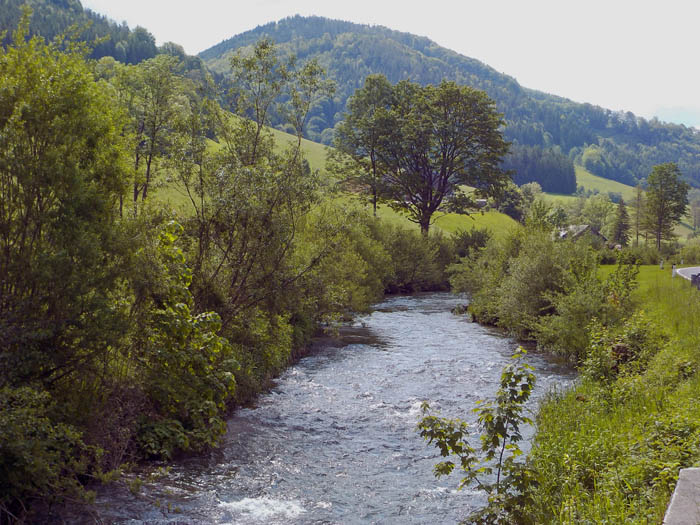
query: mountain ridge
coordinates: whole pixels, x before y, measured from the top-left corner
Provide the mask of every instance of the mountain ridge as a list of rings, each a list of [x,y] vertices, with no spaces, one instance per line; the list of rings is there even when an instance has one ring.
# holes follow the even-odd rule
[[[301,61],[316,57],[339,86],[335,96],[320,102],[311,111],[307,129],[307,139],[326,144],[332,143],[334,126],[342,120],[348,98],[361,86],[368,74],[382,73],[393,83],[406,78],[422,84],[434,84],[446,79],[484,90],[496,103],[506,120],[505,137],[513,143],[513,158],[527,161],[527,169],[521,169],[516,181],[521,184],[529,181],[522,178],[524,172],[540,174],[536,180],[553,192],[572,193],[576,187],[576,180],[563,180],[561,173],[545,172],[568,161],[580,164],[595,175],[632,185],[644,181],[654,165],[666,162],[676,162],[689,182],[700,188],[700,131],[685,126],[640,118],[629,112],[618,112],[530,88],[521,86],[516,79],[482,62],[443,47],[426,37],[398,31],[379,25],[360,24],[321,17],[303,17],[299,15],[264,24],[223,41],[200,53],[198,58],[186,56],[181,47],[169,42],[156,49],[154,37],[143,27],[129,28],[82,7],[80,0],[29,0],[34,12],[30,32],[50,39],[75,23],[94,22],[81,38],[93,45],[92,59],[110,55],[123,62],[135,63],[163,52],[176,55],[186,61],[203,61],[214,74],[223,92],[228,87],[226,76],[230,69],[228,58],[235,50],[248,48],[264,35],[270,36],[284,52],[295,53]],[[19,18],[23,0],[5,0],[0,15],[0,30],[9,30],[3,43],[7,44]],[[287,132],[279,117],[271,125]],[[538,159],[556,160],[543,165]],[[112,38],[96,42],[102,35]]]
[[[507,122],[504,135],[516,145],[558,150],[596,175],[630,184],[644,180],[655,164],[676,161],[685,175],[694,185],[700,184],[700,131],[681,125],[664,123],[656,119],[647,120],[628,112],[614,111],[587,103],[579,103],[565,97],[521,86],[516,79],[480,61],[440,46],[429,38],[398,31],[379,25],[359,24],[316,16],[306,17],[296,15],[259,26],[225,40],[199,54],[210,69],[224,76],[228,69],[228,59],[235,50],[250,47],[263,35],[272,38],[283,52],[294,53],[302,60],[316,57],[338,84],[339,89],[334,98],[315,107],[309,123],[309,138],[328,144],[332,139],[332,128],[341,120],[347,100],[370,73],[383,73],[392,83],[407,78],[422,84],[435,83],[448,79],[486,91],[496,102]]]

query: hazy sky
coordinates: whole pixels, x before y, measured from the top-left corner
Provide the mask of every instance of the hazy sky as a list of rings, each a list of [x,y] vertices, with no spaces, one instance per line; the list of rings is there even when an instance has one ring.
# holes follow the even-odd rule
[[[443,46],[484,62],[499,71],[512,76],[523,86],[616,110],[627,110],[648,118],[655,115],[664,120],[700,126],[700,66],[698,62],[700,1],[691,0],[479,0],[191,0],[82,0],[84,6],[133,27],[140,24],[152,32],[159,43],[172,41],[182,45],[188,53],[195,54],[241,32],[294,14],[323,16],[368,24],[375,24],[428,37]]]

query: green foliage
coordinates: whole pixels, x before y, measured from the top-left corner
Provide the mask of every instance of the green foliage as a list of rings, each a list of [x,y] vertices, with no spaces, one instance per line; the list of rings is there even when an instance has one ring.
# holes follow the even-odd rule
[[[375,217],[378,204],[385,194],[384,181],[384,171],[386,167],[380,162],[379,149],[386,113],[390,108],[392,92],[392,86],[383,75],[370,75],[365,80],[364,86],[356,91],[348,101],[346,118],[335,127],[334,138],[334,148],[329,155],[329,164],[331,171],[341,178],[346,186],[352,190],[359,190],[368,196],[373,207]]]
[[[391,264],[392,273],[385,286],[385,291],[389,293],[401,293],[447,289],[447,279],[445,272],[446,266],[454,261],[454,254],[450,240],[439,233],[424,236],[417,231],[399,227],[386,227],[382,233],[383,243],[391,257]]]
[[[689,184],[681,179],[682,175],[676,163],[667,163],[654,167],[648,178],[646,195],[645,212],[643,223],[645,228],[655,237],[657,250],[661,250],[661,240],[673,239],[673,228],[685,214],[688,203]]]
[[[552,312],[551,294],[563,289],[564,274],[570,261],[573,243],[555,243],[548,232],[535,228],[514,231],[502,241],[494,240],[490,242],[475,261],[464,261],[450,268],[453,290],[472,294],[469,310],[477,320],[491,324],[496,324],[521,337],[529,337],[539,317]]]
[[[585,360],[582,365],[582,374],[599,383],[610,383],[621,374],[638,374],[646,370],[650,361],[661,349],[666,340],[660,331],[643,313],[636,313],[624,322],[621,326],[610,328],[604,326],[594,319],[590,327],[590,338],[588,351]]]
[[[374,74],[384,75],[392,84],[407,78],[422,85],[436,85],[445,79],[485,91],[495,101],[506,122],[505,138],[524,146],[548,149],[559,147],[562,153],[582,164],[584,149],[589,158],[594,150],[596,159],[587,160],[595,174],[633,185],[647,177],[654,165],[671,161],[678,162],[683,173],[692,181],[700,182],[700,165],[697,160],[700,152],[700,140],[691,128],[638,117],[633,114],[613,111],[588,104],[580,104],[551,95],[523,88],[513,78],[503,74],[476,60],[455,53],[426,38],[381,27],[357,24],[318,17],[295,16],[267,24],[233,37],[201,53],[201,57],[216,73],[226,73],[229,57],[235,50],[250,47],[265,34],[286,52],[294,53],[302,60],[316,58],[328,68],[329,77],[338,84],[335,96],[319,104],[312,110],[307,135],[310,139],[330,144],[335,126],[341,121],[349,99],[365,78]],[[527,167],[515,165],[516,172]],[[273,125],[281,124],[280,120],[273,120]]]
[[[605,327],[615,325],[632,311],[631,295],[636,285],[635,281],[638,271],[638,265],[629,257],[621,256],[615,270],[603,282],[598,279],[598,259],[594,251],[582,244],[574,244],[569,271],[565,273],[562,291],[551,291],[546,294],[553,307],[553,313],[540,318],[535,325],[534,336],[539,346],[562,356],[575,363],[579,363],[586,356],[592,332],[590,321],[596,318],[599,326]]]
[[[4,386],[0,390],[0,523],[24,522],[32,501],[42,500],[50,502],[71,498],[78,500],[88,500],[91,495],[83,489],[78,477],[84,475],[95,454],[82,442],[80,433],[73,426],[53,421],[51,414],[51,396],[46,392],[24,386],[16,388]]]
[[[688,241],[681,249],[680,254],[680,258],[685,262],[683,263],[691,265],[696,264],[700,264],[700,239],[695,238]]]
[[[583,523],[587,522],[644,523],[661,521],[680,468],[691,465],[699,459],[694,446],[700,436],[695,410],[685,401],[678,405],[678,396],[665,400],[666,392],[648,390],[639,379],[625,377],[617,381],[617,388],[625,384],[626,396],[608,401],[610,394],[609,386],[602,390],[594,383],[585,380],[576,390],[552,398],[541,407],[538,417],[538,432],[530,458],[536,482],[532,487],[532,506],[528,511],[530,521],[537,523]]]
[[[459,419],[448,419],[429,414],[429,404],[423,403],[424,418],[418,424],[419,433],[424,439],[438,448],[442,457],[455,456],[456,462],[450,459],[437,463],[434,472],[437,477],[450,474],[457,465],[465,473],[458,488],[475,484],[488,494],[488,506],[469,517],[469,522],[486,524],[501,523],[523,523],[523,512],[528,501],[526,491],[529,487],[531,474],[526,465],[517,459],[523,454],[517,442],[522,441],[521,426],[533,423],[523,412],[535,383],[532,367],[523,362],[526,352],[521,347],[512,357],[513,361],[503,369],[499,389],[494,400],[485,402],[481,401],[475,410],[481,435],[479,451],[468,444],[469,431],[467,423]]]
[[[697,396],[700,386],[698,379],[698,341],[697,318],[700,308],[700,295],[683,280],[670,278],[670,271],[660,271],[656,265],[642,268],[637,277],[639,287],[631,292],[630,300],[645,311],[639,310],[617,324],[604,326],[598,321],[591,328],[591,342],[583,368],[582,378],[571,390],[551,396],[541,407],[538,416],[538,430],[530,457],[536,483],[531,486],[532,506],[528,511],[529,519],[537,523],[576,523],[595,522],[636,523],[661,522],[680,468],[699,465],[700,457],[696,448],[699,437]]]
[[[135,66],[121,68],[116,82],[131,116],[129,130],[133,151],[133,203],[135,212],[139,196],[143,202],[147,198],[149,189],[154,185],[157,172],[163,158],[171,154],[167,147],[173,133],[173,124],[178,114],[177,98],[181,90],[177,73],[181,66],[177,58],[167,55],[161,55]]]
[[[495,202],[496,209],[500,212],[505,214],[517,221],[523,221],[526,212],[526,208],[530,203],[526,202],[522,193],[516,185],[511,183],[506,185],[498,196],[496,197]]]
[[[629,232],[630,228],[629,215],[625,205],[624,200],[620,199],[618,203],[615,218],[612,227],[611,241],[624,247],[629,243],[630,237]]]
[[[124,319],[111,305],[121,258],[115,205],[124,187],[126,158],[123,139],[120,135],[120,116],[108,92],[95,83],[79,49],[71,45],[68,52],[62,52],[59,44],[47,44],[36,38],[26,41],[27,19],[15,33],[14,46],[0,50],[0,247],[0,385],[39,380],[47,384],[69,378],[77,369],[90,370],[120,337]]]
[[[453,240],[455,247],[455,255],[460,258],[467,257],[471,259],[475,259],[479,251],[485,247],[492,237],[491,232],[486,228],[481,229],[473,227],[471,230],[459,230],[453,234]]]
[[[624,251],[628,256],[642,265],[657,265],[657,269],[661,259],[661,254],[655,247],[650,245],[640,244],[641,245],[628,247]]]
[[[492,239],[482,248],[448,269],[453,291],[470,293],[471,298],[468,310],[477,321],[500,326],[518,337],[536,339],[539,345],[574,362],[583,358],[588,342],[587,324],[596,316],[605,324],[614,324],[629,313],[637,268],[632,258],[621,256],[618,269],[603,282],[597,275],[599,255],[585,240],[554,240],[548,222],[548,214],[545,207],[536,220],[531,214],[526,229],[515,230],[503,239]],[[538,210],[537,201],[530,210]]]
[[[234,373],[239,367],[228,341],[217,334],[221,327],[220,317],[215,312],[192,313],[194,305],[190,289],[192,271],[186,266],[184,254],[174,243],[184,230],[177,223],[171,223],[164,228],[159,237],[158,256],[166,292],[160,299],[161,305],[149,309],[141,337],[142,341],[139,349],[142,380],[155,414],[145,417],[137,439],[146,455],[170,457],[175,450],[200,450],[215,444],[226,428],[222,416],[226,401],[232,397],[235,389]]]
[[[476,196],[496,195],[509,178],[498,166],[509,148],[499,129],[503,123],[491,100],[482,92],[450,82],[443,82],[438,86],[423,87],[405,80],[391,87],[384,78],[370,77],[369,81],[349,106],[349,121],[341,126],[336,143],[339,149],[350,153],[356,164],[369,155],[369,166],[358,168],[369,174],[370,180],[362,181],[362,187],[384,198],[392,209],[406,214],[409,220],[418,224],[424,234],[428,232],[435,212],[472,203],[459,189],[459,185],[468,185],[476,188]]]
[[[581,224],[587,224],[594,230],[601,233],[607,237],[611,237],[610,227],[615,216],[615,207],[607,195],[602,195],[598,194],[586,199],[579,220]]]
[[[393,263],[387,243],[392,238],[388,232],[394,230],[378,219],[371,217],[363,210],[351,207],[340,207],[339,202],[332,205],[318,206],[312,215],[313,221],[308,221],[303,232],[303,243],[308,257],[319,251],[325,243],[330,254],[301,279],[300,285],[304,287],[306,300],[303,305],[303,310],[316,321],[324,324],[348,317],[351,312],[367,311],[372,303],[381,298],[393,275]]]
[[[104,16],[83,8],[79,0],[34,0],[30,3],[23,0],[5,0],[0,15],[0,31],[9,31],[17,27],[22,15],[22,6],[30,4],[34,12],[29,27],[29,35],[42,37],[48,41],[74,31],[81,40],[88,43],[92,49],[90,58],[98,59],[105,56],[111,56],[123,63],[135,63],[154,57],[157,52],[154,36],[140,26],[131,31],[126,24],[119,24]],[[11,44],[11,39],[7,36],[1,44],[6,45]]]
[[[539,183],[543,191],[552,193],[565,194],[572,194],[576,192],[577,182],[573,161],[557,149],[544,149],[539,146],[524,146],[517,144],[511,146],[510,152],[503,161],[503,169],[514,171],[513,181],[518,185],[534,182]]]

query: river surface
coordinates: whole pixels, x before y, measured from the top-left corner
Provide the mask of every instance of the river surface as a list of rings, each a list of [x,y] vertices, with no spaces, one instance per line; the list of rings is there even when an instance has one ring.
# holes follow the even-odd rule
[[[312,354],[287,370],[269,393],[260,397],[255,408],[238,410],[228,422],[228,431],[221,448],[205,456],[174,463],[167,475],[145,486],[139,499],[125,491],[110,487],[98,494],[96,509],[102,523],[163,524],[250,524],[455,523],[485,502],[484,496],[474,489],[455,490],[460,478],[457,473],[437,481],[431,471],[439,456],[435,448],[426,444],[416,431],[422,401],[427,400],[444,415],[474,420],[471,410],[477,400],[492,397],[497,390],[501,370],[517,346],[514,341],[450,312],[452,308],[466,301],[447,293],[392,297],[375,306],[374,312],[341,329],[336,340],[318,343]],[[532,407],[544,392],[571,381],[571,371],[543,357],[530,354],[527,360],[536,368],[537,384]]]

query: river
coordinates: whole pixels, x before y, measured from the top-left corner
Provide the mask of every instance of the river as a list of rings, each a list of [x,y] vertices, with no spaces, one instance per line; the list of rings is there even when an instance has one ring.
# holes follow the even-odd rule
[[[455,523],[486,501],[477,490],[455,490],[460,478],[458,474],[438,480],[432,476],[433,465],[440,459],[435,448],[424,443],[416,431],[422,400],[427,400],[444,415],[474,420],[471,410],[477,400],[490,397],[497,391],[501,369],[518,345],[509,338],[451,313],[452,308],[466,301],[446,293],[391,297],[376,306],[372,314],[358,318],[352,325],[341,328],[336,339],[318,342],[312,353],[290,368],[278,380],[270,392],[260,397],[255,407],[238,410],[228,422],[228,431],[221,448],[204,456],[176,462],[163,477],[143,487],[144,497],[135,498],[128,491],[110,487],[99,492],[95,509],[103,523],[156,524],[250,524]],[[541,355],[528,355],[528,360],[535,368],[538,383],[531,404],[546,391],[571,380],[571,372]]]

